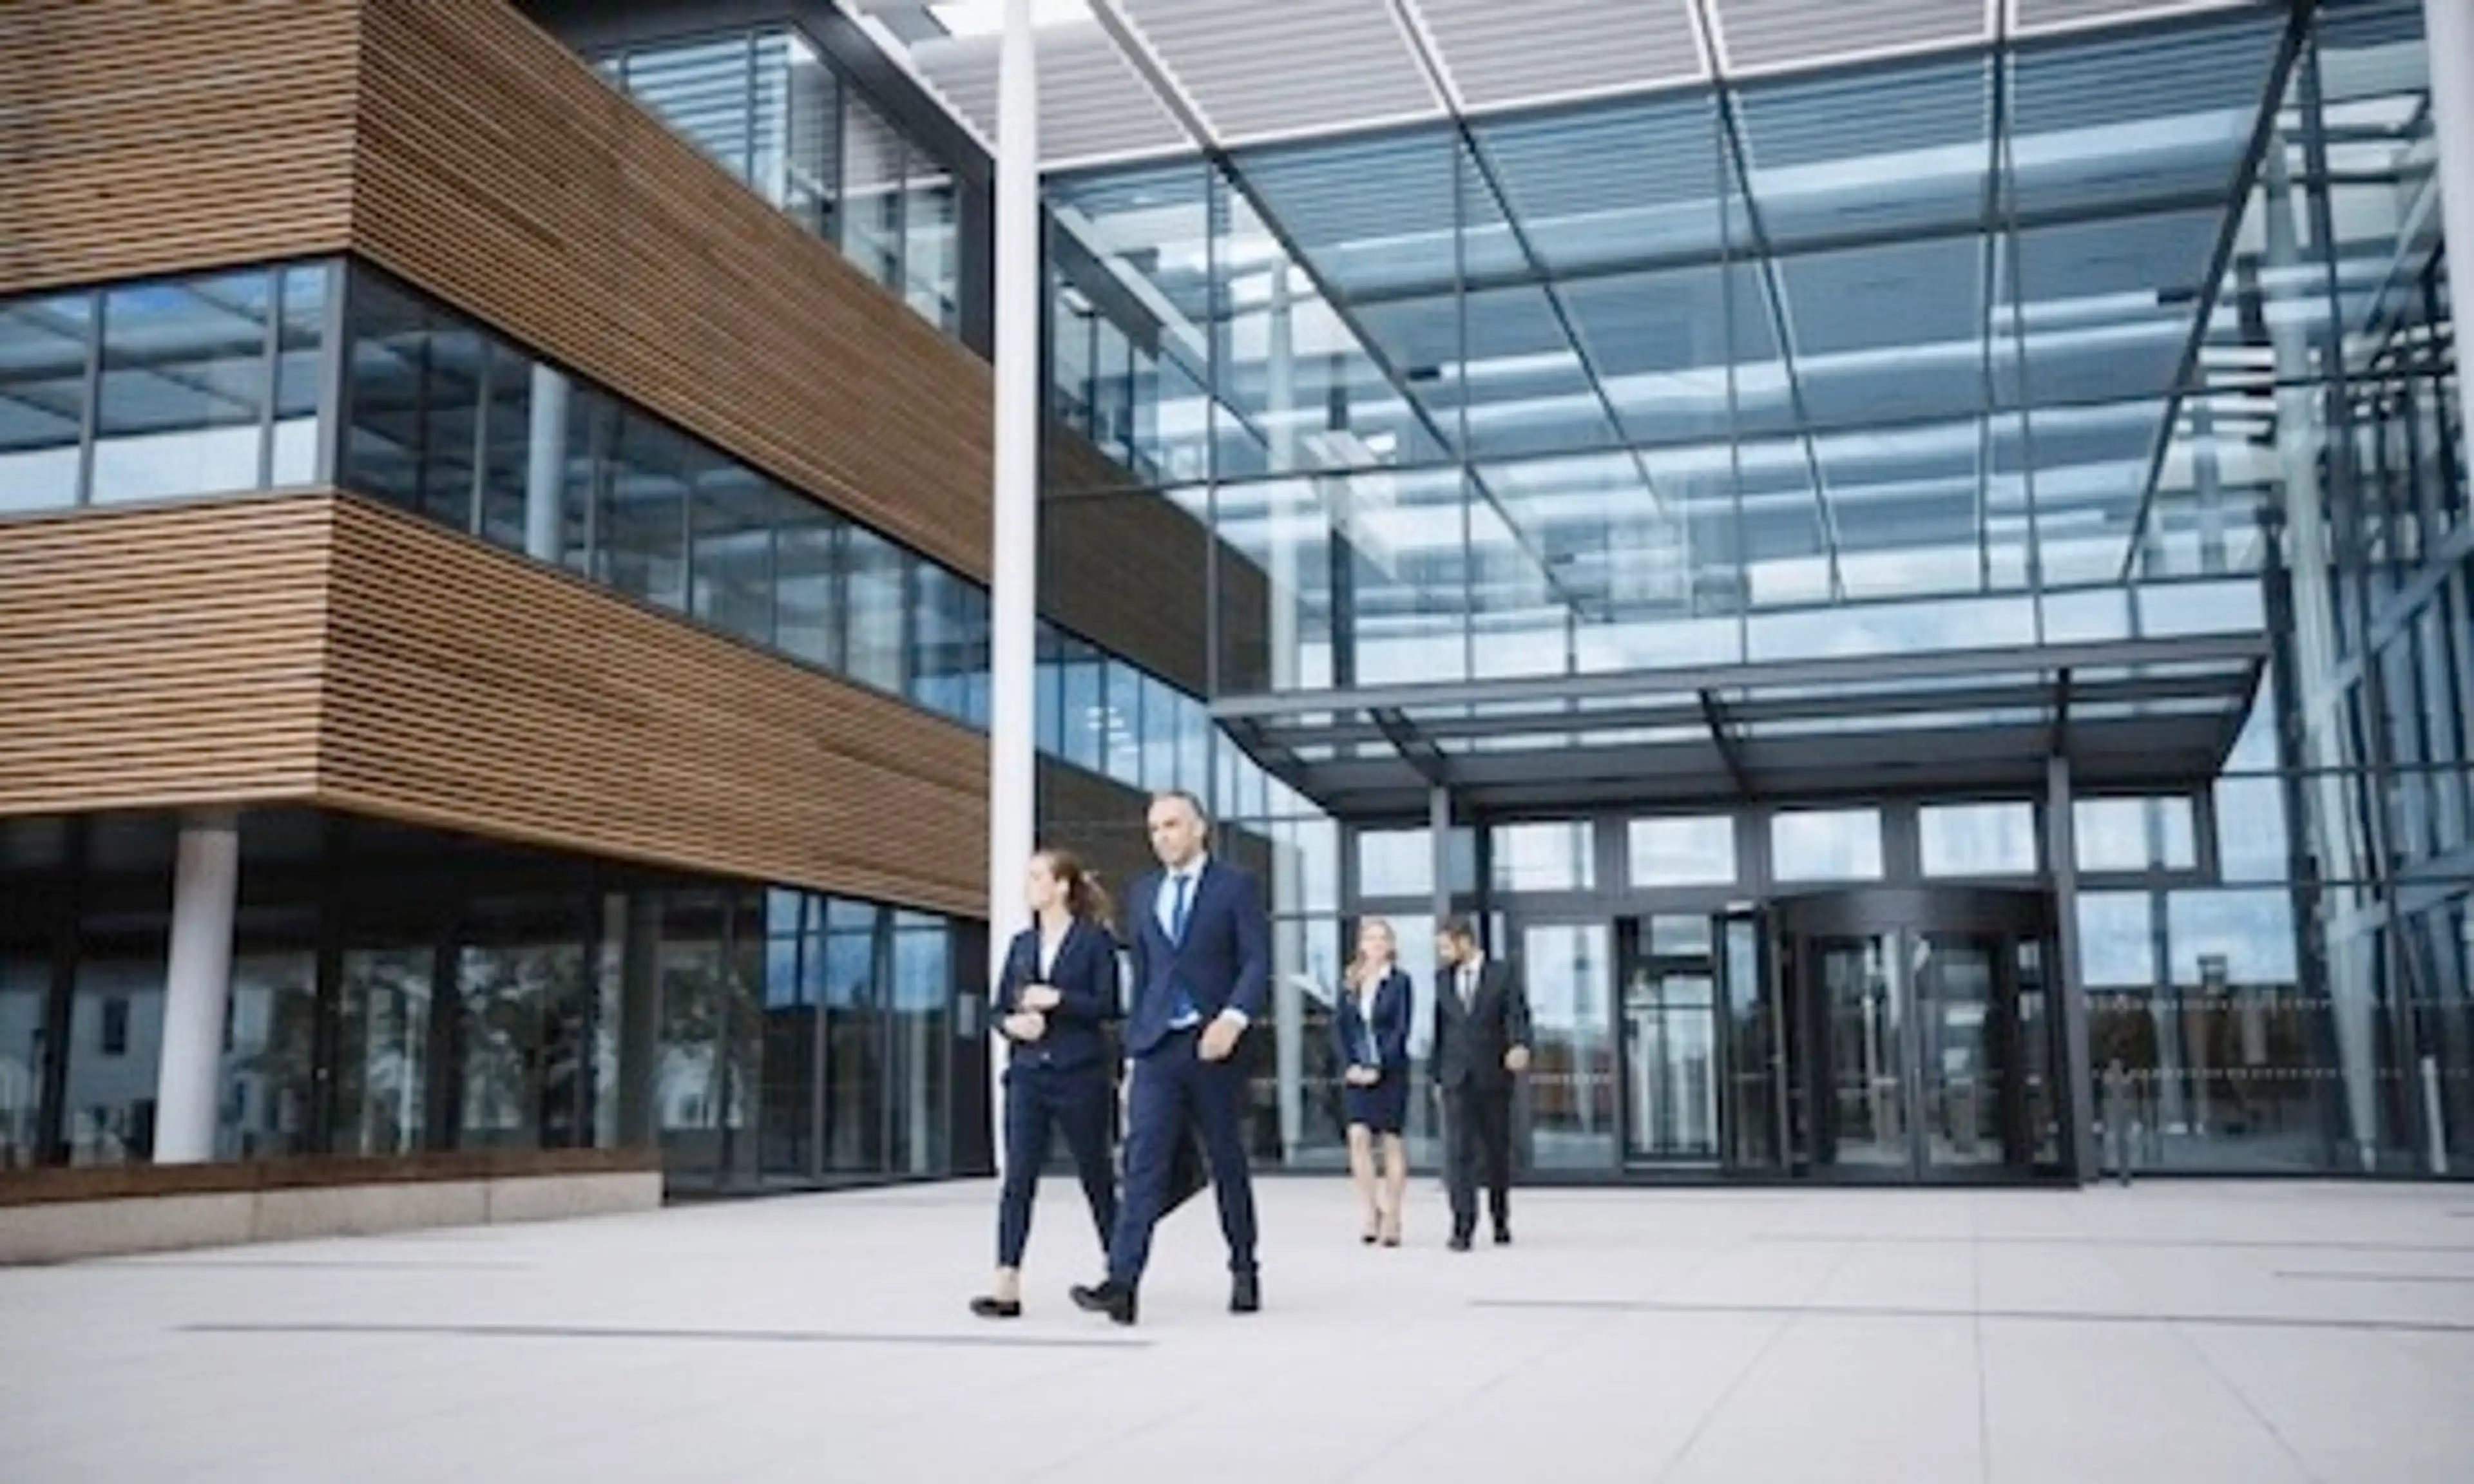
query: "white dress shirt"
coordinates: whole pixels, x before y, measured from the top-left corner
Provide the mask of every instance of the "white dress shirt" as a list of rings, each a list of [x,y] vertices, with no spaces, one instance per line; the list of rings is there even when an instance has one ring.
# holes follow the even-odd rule
[[[1375,1008],[1382,987],[1389,974],[1388,969],[1384,976],[1371,979],[1358,987],[1356,995],[1364,1041],[1361,1050],[1371,1054],[1362,1065],[1379,1067],[1380,1049],[1374,1024]]]

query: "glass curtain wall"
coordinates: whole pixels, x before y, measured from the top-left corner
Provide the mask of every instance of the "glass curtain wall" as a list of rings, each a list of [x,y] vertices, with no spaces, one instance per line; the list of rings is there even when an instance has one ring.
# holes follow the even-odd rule
[[[596,59],[600,72],[700,150],[813,233],[837,246],[853,263],[949,335],[960,332],[959,201],[953,165],[896,127],[797,30],[780,27],[637,47]]]
[[[260,268],[0,301],[0,515],[312,484],[320,478],[320,397],[327,307],[336,288],[333,265]]]
[[[218,1106],[217,1159],[660,1145],[674,1189],[721,1191],[946,1175],[982,1165],[987,1148],[966,1089],[984,1084],[985,1057],[974,1000],[984,935],[975,922],[851,898],[659,875],[611,864],[283,809],[243,815],[240,895]],[[0,824],[0,1169],[48,1162],[112,1164],[151,1159],[163,1018],[168,890],[179,823],[165,815]],[[46,1129],[41,1089],[48,1076],[64,1086],[57,1125]],[[70,978],[64,1005],[53,987],[62,967]]]
[[[979,729],[986,726],[990,621],[985,587],[865,528],[594,386],[560,372],[372,269],[351,268],[341,485],[572,570],[633,596]],[[1208,789],[1223,771],[1263,791],[1259,768],[1217,732],[1200,698],[1042,621],[1039,737],[1047,754],[1136,789]],[[555,489],[533,490],[531,445],[542,436],[558,437],[566,450]],[[556,550],[530,550],[526,504],[537,497],[556,504]],[[533,413],[546,375],[562,387],[553,433]]]
[[[2413,1171],[2474,1137],[2474,1018],[2467,996],[2474,819],[2464,441],[2436,197],[2420,6],[2412,0],[2327,0],[2025,37],[1966,52],[1096,171],[1051,181],[1051,411],[1215,532],[1218,694],[2094,642],[2259,634],[2273,650],[2242,738],[2200,793],[2082,799],[2075,821],[2095,1068],[2123,1062],[2147,1161],[2165,1168]],[[1275,780],[1222,805],[1273,840],[1283,979],[1342,956],[1356,910],[1425,908],[1424,886],[1385,894],[1424,831],[1365,855],[1399,820],[1349,832]],[[2036,878],[2031,800],[1943,799],[1902,826],[1922,859],[1888,861],[1782,800],[1777,850],[1816,852],[1813,879]],[[1273,1089],[1289,1157],[1326,1159],[1310,1002]],[[1055,474],[1049,497],[1102,496]]]
[[[2268,90],[2290,63],[2285,17],[2252,13],[1908,64],[1239,152],[1225,162],[1152,165],[1053,185],[1053,409],[1189,509],[1207,511],[1227,555],[1269,579],[1269,623],[1223,626],[1223,677],[1267,675],[1273,687],[1528,676],[2160,634],[2256,632],[2263,624],[2257,464],[2206,441],[2183,411],[2219,244]]]

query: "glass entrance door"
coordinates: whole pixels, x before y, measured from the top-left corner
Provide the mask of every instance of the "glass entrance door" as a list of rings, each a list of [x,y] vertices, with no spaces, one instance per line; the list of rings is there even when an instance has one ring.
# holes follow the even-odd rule
[[[2050,1017],[2043,1013],[2044,900],[2031,893],[1881,890],[1783,902],[1779,912],[1780,947],[1792,968],[1795,1029],[1789,1038],[1807,1112],[1796,1132],[1800,1161],[1856,1176],[1915,1180],[1991,1178],[2030,1173],[2052,1164],[2060,1145],[2044,1072],[2050,1064]]]
[[[1614,1160],[1615,1057],[1607,1031],[1614,969],[1610,923],[1594,922],[1524,922],[1516,934],[1519,971],[1523,974],[1531,1010],[1533,1064],[1522,1083],[1526,1100],[1530,1161],[1539,1169],[1606,1169]]]
[[[1623,1056],[1624,1157],[1628,1163],[1713,1161],[1719,1155],[1719,1041],[1717,1026],[1720,964],[1719,922],[1708,915],[1661,915],[1631,922],[1619,1011]]]
[[[1817,940],[1811,955],[1826,1030],[1823,1039],[1830,1093],[1825,1106],[1833,1163],[1843,1166],[1905,1169],[1912,1161],[1906,993],[1903,981],[1899,933]]]
[[[2000,951],[1993,942],[1942,934],[1913,934],[1914,1034],[1919,1064],[1921,1158],[1928,1168],[2000,1165],[2006,1154],[2002,1099],[2008,1033],[2016,1024],[2015,993],[1999,982]]]

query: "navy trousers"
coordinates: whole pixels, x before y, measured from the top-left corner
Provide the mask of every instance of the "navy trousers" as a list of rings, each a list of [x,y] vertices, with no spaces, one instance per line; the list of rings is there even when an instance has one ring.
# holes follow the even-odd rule
[[[1008,1069],[1005,1089],[1006,1172],[1001,1194],[999,1225],[999,1266],[1019,1267],[1029,1233],[1037,1183],[1050,1147],[1052,1128],[1062,1130],[1095,1224],[1104,1255],[1108,1249],[1117,1220],[1118,1201],[1109,1145],[1115,1115],[1114,1089],[1104,1065],[1062,1072],[1027,1065]]]
[[[1110,1249],[1109,1279],[1118,1284],[1136,1287],[1148,1263],[1153,1229],[1173,1198],[1171,1171],[1189,1125],[1198,1132],[1210,1170],[1232,1274],[1255,1269],[1256,1225],[1241,1117],[1249,1083],[1243,1052],[1216,1065],[1201,1059],[1197,1031],[1175,1032],[1152,1054],[1134,1061],[1128,1096],[1125,1198]]]

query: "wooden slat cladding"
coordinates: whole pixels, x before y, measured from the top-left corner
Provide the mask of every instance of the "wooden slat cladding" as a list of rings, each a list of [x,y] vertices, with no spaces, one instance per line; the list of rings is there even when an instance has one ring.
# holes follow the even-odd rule
[[[0,5],[0,295],[337,251],[349,239],[360,20],[349,0],[8,0]]]
[[[0,294],[349,251],[752,463],[977,578],[989,572],[990,370],[703,156],[497,0],[0,0]],[[1143,493],[1057,502],[1048,516],[1043,607],[1073,628],[1198,694],[1208,680],[1204,531],[1169,502]],[[1222,562],[1223,688],[1254,689],[1261,643],[1262,578],[1249,562]],[[1050,459],[1064,461],[1055,488],[1135,490],[1129,478],[1079,436],[1054,429]]]
[[[1212,577],[1209,567],[1214,539],[1202,521],[1161,493],[1139,486],[1127,471],[1080,435],[1052,424],[1045,438],[1041,543],[1041,608],[1049,616],[1195,695],[1208,695]],[[1260,568],[1222,542],[1216,594],[1222,623],[1221,689],[1234,693],[1260,689],[1268,676],[1268,580]]]
[[[314,789],[326,623],[327,515],[321,501],[284,500],[88,514],[0,522],[0,815],[306,799]]]
[[[976,916],[983,911],[985,741],[966,730],[381,507],[334,501],[331,614],[318,791],[321,802],[381,817],[705,872],[873,897]]]
[[[989,368],[614,90],[559,43],[497,1],[392,0],[366,5],[354,248],[424,289],[936,558],[982,579],[988,573],[991,375]]]
[[[983,911],[985,741],[967,730],[389,509],[325,494],[289,494],[0,523],[0,816],[216,803],[306,802],[412,824],[685,870],[835,891],[974,916]]]

